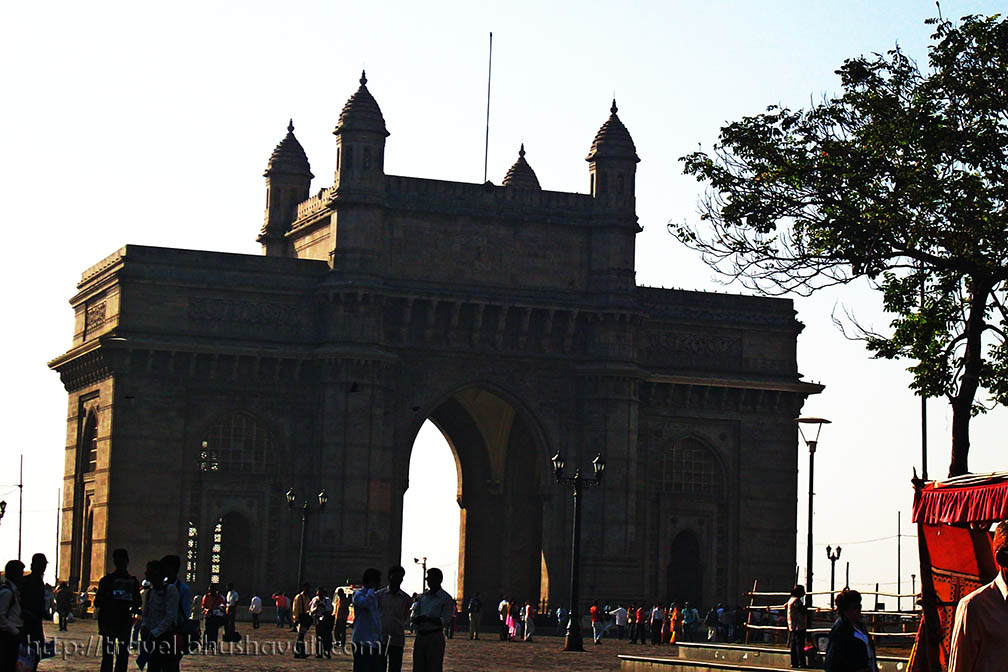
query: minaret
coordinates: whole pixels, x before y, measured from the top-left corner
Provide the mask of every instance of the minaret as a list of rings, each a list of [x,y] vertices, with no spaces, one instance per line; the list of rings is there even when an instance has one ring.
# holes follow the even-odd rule
[[[615,98],[610,109],[611,114],[596,134],[589,153],[586,159],[589,163],[590,181],[590,193],[605,207],[633,212],[635,204],[635,177],[636,165],[640,160],[636,153],[635,145],[628,131],[617,115],[617,108]]]
[[[617,115],[617,105],[613,99],[609,117],[597,132],[586,160],[589,164],[591,194],[597,202],[596,230],[591,239],[592,247],[589,290],[609,296],[611,300],[622,302],[627,300],[634,288],[635,235],[640,231],[635,210],[635,180],[636,164],[640,161],[630,134]]]
[[[267,192],[267,201],[264,225],[257,240],[263,245],[263,253],[268,256],[289,256],[285,237],[296,217],[297,205],[309,198],[310,182],[313,177],[304,149],[293,134],[294,127],[291,119],[287,128],[287,134],[275,148],[270,158],[265,173]]]
[[[523,142],[519,151],[519,155],[518,159],[508,171],[501,184],[506,187],[516,187],[528,189],[541,190],[539,182],[535,173],[525,158],[525,152]]]
[[[333,133],[338,138],[337,159],[334,186],[338,196],[360,196],[368,200],[381,195],[385,189],[384,160],[385,139],[389,136],[381,110],[366,86],[366,74],[362,71],[359,88],[344,105]]]

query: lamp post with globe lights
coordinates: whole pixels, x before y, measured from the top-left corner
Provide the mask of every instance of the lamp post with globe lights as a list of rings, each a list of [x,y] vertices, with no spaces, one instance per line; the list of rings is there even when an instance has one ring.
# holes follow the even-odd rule
[[[841,547],[837,546],[834,554],[832,547],[828,545],[826,548],[827,557],[831,564],[830,595],[830,600],[831,610],[835,605],[835,565],[841,554]]]
[[[308,499],[305,499],[301,508],[301,531],[298,560],[298,566],[297,591],[301,590],[303,584],[304,564],[304,553],[306,537],[306,527],[308,515],[311,509]],[[285,495],[289,509],[293,512],[296,508],[297,498],[293,488],[289,488]],[[328,499],[325,488],[317,496],[319,513],[325,509]]]
[[[808,501],[807,551],[806,566],[806,597],[805,602],[807,607],[812,607],[813,557],[813,507],[814,485],[814,458],[820,432],[823,424],[831,424],[830,420],[814,417],[796,418],[800,434],[809,450],[809,478]],[[808,426],[809,432],[807,437],[803,425]],[[814,435],[811,431],[814,427]]]
[[[580,525],[581,511],[581,487],[592,487],[600,484],[605,470],[605,462],[600,452],[592,461],[594,479],[582,477],[580,469],[576,470],[573,476],[564,476],[565,460],[558,451],[552,459],[554,473],[557,483],[571,486],[573,497],[573,528],[571,554],[571,565],[569,618],[563,651],[583,651],[583,640],[581,628],[581,614],[579,604]]]

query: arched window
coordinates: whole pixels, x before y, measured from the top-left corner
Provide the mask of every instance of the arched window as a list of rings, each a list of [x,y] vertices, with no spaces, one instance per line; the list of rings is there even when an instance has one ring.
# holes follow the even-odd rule
[[[668,493],[691,495],[696,497],[719,498],[723,493],[723,479],[719,462],[711,449],[696,439],[685,438],[677,441],[665,455],[664,474],[664,488]]]
[[[98,429],[97,417],[94,412],[89,412],[85,423],[80,446],[81,458],[81,471],[85,473],[96,471],[98,453],[97,442],[97,427]]]
[[[197,581],[198,540],[198,529],[191,520],[188,525],[187,538],[186,569],[186,582],[191,585],[195,585]]]
[[[268,461],[272,461],[274,447],[269,431],[253,417],[244,413],[234,413],[224,418],[208,430],[207,437],[202,443],[199,459],[199,469],[204,472],[216,472],[246,474],[265,473]]]

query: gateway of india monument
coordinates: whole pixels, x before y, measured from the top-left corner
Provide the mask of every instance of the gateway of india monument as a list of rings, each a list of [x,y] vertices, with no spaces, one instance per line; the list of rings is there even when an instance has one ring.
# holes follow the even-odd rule
[[[389,175],[384,170],[386,121],[363,76],[334,126],[337,166],[332,184],[311,194],[312,171],[291,124],[268,160],[261,256],[126,245],[85,271],[70,302],[76,317],[71,348],[49,363],[69,393],[59,575],[81,590],[107,572],[114,547],[127,547],[136,562],[174,552],[183,557],[185,578],[200,590],[212,581],[233,582],[245,594],[293,588],[298,572],[302,501],[312,501],[304,545],[304,580],[332,587],[370,567],[398,565],[410,453],[419,428],[428,418],[444,433],[456,457],[461,528],[456,596],[511,594],[514,598],[566,602],[573,512],[569,490],[555,484],[550,457],[559,451],[572,472],[602,452],[607,465],[603,482],[583,496],[581,586],[587,599],[737,600],[754,582],[787,590],[795,574],[798,444],[796,418],[806,398],[823,387],[802,381],[796,365],[796,339],[802,328],[790,300],[651,288],[635,285],[635,173],[639,155],[614,103],[587,152],[587,194],[543,190],[523,151],[498,186]],[[329,504],[320,513],[315,494],[325,490]],[[291,487],[299,498],[292,512],[284,494]]]

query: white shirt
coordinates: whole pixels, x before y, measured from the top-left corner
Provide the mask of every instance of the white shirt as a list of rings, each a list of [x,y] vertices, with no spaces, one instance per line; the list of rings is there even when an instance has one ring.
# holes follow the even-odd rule
[[[505,600],[502,600],[498,606],[497,611],[502,622],[506,619],[507,612],[504,610],[509,607],[509,603]]]
[[[614,616],[615,623],[618,627],[622,627],[627,625],[628,619],[627,611],[624,607],[620,607],[610,613]]]
[[[657,606],[652,609],[651,615],[651,621],[659,623],[664,622],[665,616],[663,609]]]
[[[230,590],[227,594],[226,599],[226,603],[228,607],[233,607],[237,605],[239,600],[239,596],[238,592],[234,590]]]
[[[262,603],[261,599],[257,595],[252,597],[249,608],[250,613],[255,614],[261,614],[262,608]]]

